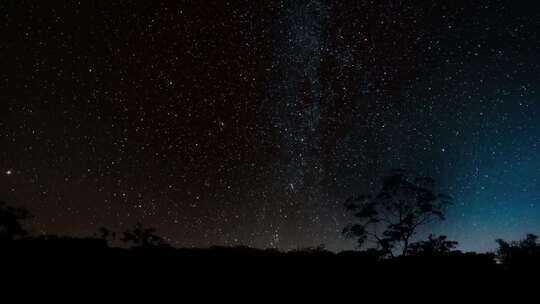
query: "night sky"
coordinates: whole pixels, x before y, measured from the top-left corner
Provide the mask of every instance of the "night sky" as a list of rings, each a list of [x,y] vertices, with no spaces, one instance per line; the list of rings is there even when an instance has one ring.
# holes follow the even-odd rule
[[[528,232],[540,233],[540,19],[540,9],[534,1],[331,1],[327,0],[235,1],[19,1],[0,2],[0,200],[28,208],[35,216],[31,223],[34,232],[89,237],[102,225],[121,232],[138,222],[153,227],[174,246],[242,245],[291,249],[324,244],[331,250],[352,249],[356,243],[341,236],[342,229],[350,220],[342,205],[349,196],[376,189],[378,179],[393,168],[403,168],[435,178],[441,190],[455,197],[456,204],[448,211],[447,220],[424,231],[444,234],[460,242],[460,250],[493,250],[496,238],[518,239]]]

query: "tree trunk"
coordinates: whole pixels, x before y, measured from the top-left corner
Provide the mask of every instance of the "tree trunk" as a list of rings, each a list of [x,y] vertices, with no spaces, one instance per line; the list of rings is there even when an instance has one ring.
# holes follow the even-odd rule
[[[409,240],[409,238],[406,238],[404,241],[404,245],[402,255],[405,256],[407,255]]]

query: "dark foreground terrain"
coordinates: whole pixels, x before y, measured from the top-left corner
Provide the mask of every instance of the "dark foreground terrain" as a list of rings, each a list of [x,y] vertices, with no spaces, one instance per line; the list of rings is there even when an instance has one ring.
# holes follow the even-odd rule
[[[161,271],[175,269],[209,269],[230,268],[250,270],[261,269],[268,271],[325,271],[359,273],[387,271],[407,273],[412,276],[416,272],[428,272],[434,274],[469,273],[482,273],[505,274],[520,271],[537,271],[540,265],[537,261],[528,261],[511,265],[499,264],[494,254],[465,253],[458,251],[436,254],[422,254],[392,258],[383,258],[376,250],[360,251],[347,251],[336,253],[317,248],[285,252],[269,249],[264,250],[245,247],[214,247],[203,249],[194,248],[180,249],[167,246],[120,248],[109,247],[105,240],[99,239],[56,238],[44,240],[34,239],[5,242],[0,243],[3,259],[9,262],[7,267],[28,268],[38,267],[55,268],[66,268],[113,269],[146,270]]]
[[[68,290],[81,296],[80,288],[85,289],[85,297],[94,295],[110,290],[129,297],[137,297],[150,294],[182,296],[189,293],[202,297],[220,298],[224,296],[236,298],[241,295],[253,300],[251,294],[260,299],[283,297],[290,292],[315,298],[324,297],[332,303],[339,301],[334,297],[359,298],[377,296],[386,299],[405,299],[418,296],[434,299],[429,293],[436,293],[439,297],[456,296],[455,292],[476,291],[487,288],[493,293],[503,290],[510,284],[535,284],[540,276],[540,268],[538,263],[507,265],[497,263],[495,254],[462,253],[458,251],[429,255],[424,254],[390,259],[380,257],[376,251],[332,253],[319,248],[288,252],[240,247],[233,248],[217,247],[205,249],[178,249],[165,246],[160,247],[110,248],[104,239],[58,239],[50,240],[22,240],[3,243],[0,255],[4,263],[1,271],[3,280],[23,290],[34,290],[34,286],[47,286],[46,292],[54,294]]]

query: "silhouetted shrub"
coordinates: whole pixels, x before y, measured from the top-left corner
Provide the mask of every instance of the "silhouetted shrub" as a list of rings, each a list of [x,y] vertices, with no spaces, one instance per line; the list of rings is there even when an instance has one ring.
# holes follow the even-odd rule
[[[157,247],[166,247],[169,245],[161,237],[155,234],[156,230],[153,228],[147,228],[143,227],[141,223],[137,223],[133,228],[124,232],[122,240],[123,241],[136,247],[144,248]]]
[[[0,201],[0,241],[7,241],[19,239],[27,236],[28,232],[23,226],[23,222],[31,218],[30,214],[27,209],[21,208],[16,208],[8,206],[5,202]]]
[[[444,235],[436,237],[430,234],[426,241],[421,241],[411,244],[408,253],[410,255],[420,255],[429,256],[447,254],[451,252],[458,244],[458,242],[452,241],[447,240],[447,236]]]
[[[533,265],[540,266],[540,243],[538,243],[538,236],[529,233],[523,240],[508,242],[501,239],[496,240],[499,246],[496,252],[497,258],[500,263],[510,266],[529,265]]]

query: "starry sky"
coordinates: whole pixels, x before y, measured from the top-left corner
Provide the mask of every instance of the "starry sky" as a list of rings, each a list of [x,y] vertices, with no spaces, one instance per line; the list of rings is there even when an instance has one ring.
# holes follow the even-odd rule
[[[423,231],[444,234],[460,242],[460,250],[493,250],[496,238],[516,239],[528,232],[540,233],[540,88],[540,10],[533,1],[370,1],[366,0],[186,1],[95,1],[1,1],[0,16],[0,199],[29,209],[35,216],[30,225],[35,233],[90,236],[102,225],[121,232],[137,222],[153,227],[174,246],[243,245],[287,250],[323,244],[330,250],[352,249],[355,242],[341,237],[341,230],[351,220],[343,208],[344,201],[353,194],[376,190],[378,179],[393,168],[403,168],[435,178],[441,190],[456,198],[446,220]]]

